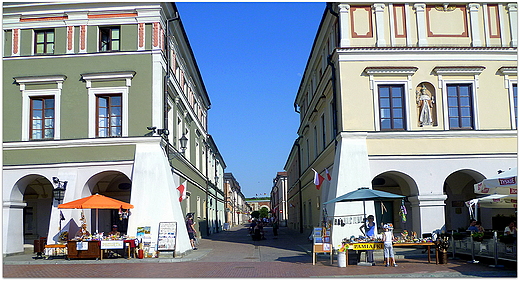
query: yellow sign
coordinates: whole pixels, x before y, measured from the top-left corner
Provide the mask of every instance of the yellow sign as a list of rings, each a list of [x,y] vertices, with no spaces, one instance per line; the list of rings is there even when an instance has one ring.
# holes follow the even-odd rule
[[[354,244],[349,244],[349,249],[356,250],[373,250],[382,249],[384,248],[383,243],[352,243]]]

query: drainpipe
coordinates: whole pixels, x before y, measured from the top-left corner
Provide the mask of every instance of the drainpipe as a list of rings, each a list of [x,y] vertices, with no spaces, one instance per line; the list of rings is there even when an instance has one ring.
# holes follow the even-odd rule
[[[331,66],[332,70],[331,69],[332,74],[331,78],[333,93],[332,100],[333,120],[333,127],[335,131],[335,136],[338,134],[339,131],[337,117],[337,85],[336,68],[334,63],[332,60],[332,54],[331,54],[327,56],[327,63]],[[337,18],[339,21],[339,14],[333,11],[332,4],[333,3],[327,2],[327,8],[331,14]],[[336,45],[339,42],[340,38],[339,33],[337,35]],[[337,138],[335,137],[335,143],[337,146]]]
[[[298,149],[298,185],[300,206],[299,207],[299,218],[300,223],[299,232],[303,234],[303,201],[302,194],[301,175],[301,163],[300,146],[299,142],[300,138],[298,138],[295,143]]]
[[[163,99],[163,129],[168,129],[168,84],[170,76],[170,59],[171,61],[170,54],[170,34],[169,23],[180,19],[177,12],[175,12],[175,17],[166,20],[166,44],[165,48],[166,52],[166,74],[164,78],[163,85],[164,94]],[[169,145],[168,134],[163,134],[162,137],[166,140],[165,151],[168,158],[169,152]]]

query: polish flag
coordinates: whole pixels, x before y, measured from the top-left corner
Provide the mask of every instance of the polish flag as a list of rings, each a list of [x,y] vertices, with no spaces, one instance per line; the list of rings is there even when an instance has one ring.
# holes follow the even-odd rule
[[[331,175],[329,173],[328,169],[326,169],[325,168],[326,176],[329,182],[331,181]]]
[[[317,189],[319,190],[324,180],[324,177],[322,176],[317,172],[313,169],[313,170],[315,173],[314,180],[314,184],[315,184]]]
[[[177,186],[177,190],[179,191],[179,202],[182,202],[183,199],[186,199],[186,189],[187,181],[184,181],[183,184],[181,184],[178,188]]]

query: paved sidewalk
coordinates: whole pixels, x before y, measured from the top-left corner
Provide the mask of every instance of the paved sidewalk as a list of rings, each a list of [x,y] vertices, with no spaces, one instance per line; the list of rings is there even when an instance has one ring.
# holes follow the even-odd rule
[[[197,250],[191,252],[184,257],[174,258],[158,258],[136,259],[72,260],[59,259],[47,260],[33,260],[32,248],[28,254],[11,256],[3,259],[3,277],[21,277],[28,278],[51,277],[68,277],[72,278],[80,276],[86,278],[130,277],[137,278],[169,277],[182,278],[231,278],[235,277],[246,278],[250,277],[269,278],[338,277],[420,278],[425,277],[453,278],[482,277],[517,277],[517,266],[510,266],[502,268],[492,268],[484,262],[473,264],[463,259],[449,260],[448,264],[436,265],[432,254],[432,263],[428,263],[426,254],[422,253],[423,249],[403,248],[396,248],[397,260],[399,267],[391,268],[384,267],[376,256],[376,266],[366,266],[350,265],[345,268],[339,268],[335,259],[332,266],[328,255],[319,255],[316,265],[312,265],[312,258],[310,254],[311,244],[306,233],[300,233],[285,227],[279,230],[279,236],[275,239],[271,228],[266,228],[266,240],[252,241],[246,227],[238,226],[228,231],[217,233],[201,240]]]

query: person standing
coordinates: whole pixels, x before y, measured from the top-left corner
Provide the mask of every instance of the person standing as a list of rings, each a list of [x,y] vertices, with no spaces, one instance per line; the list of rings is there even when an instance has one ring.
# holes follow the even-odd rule
[[[369,215],[362,226],[359,228],[360,230],[363,234],[364,235],[369,238],[374,238],[375,236],[375,232],[376,226],[374,221],[374,217],[373,215]],[[372,265],[376,265],[375,264],[373,256],[373,250],[368,250],[366,251],[367,257],[367,262],[371,263]]]
[[[393,228],[390,224],[385,224],[383,227],[384,231],[382,235],[382,239],[384,244],[384,255],[386,267],[391,266],[397,267],[397,265],[395,262],[393,247],[393,243],[394,237],[393,232]]]
[[[275,216],[273,220],[273,234],[275,239],[276,239],[278,235],[278,231],[279,225],[278,218]]]
[[[195,245],[195,241],[196,231],[194,227],[193,216],[192,212],[187,214],[186,222],[186,226],[191,245],[193,250],[197,250],[197,248]]]

